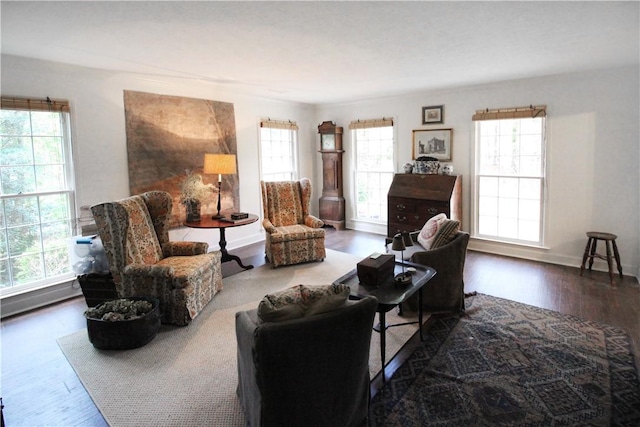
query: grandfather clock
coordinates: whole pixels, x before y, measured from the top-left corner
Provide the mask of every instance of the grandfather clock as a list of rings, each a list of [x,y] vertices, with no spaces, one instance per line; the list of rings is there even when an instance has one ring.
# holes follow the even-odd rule
[[[322,155],[323,169],[323,183],[322,196],[319,201],[320,220],[340,231],[345,228],[345,201],[343,193],[342,156],[344,152],[342,148],[342,138],[343,128],[337,126],[332,122],[326,121],[318,126],[318,132],[321,140],[320,151]]]

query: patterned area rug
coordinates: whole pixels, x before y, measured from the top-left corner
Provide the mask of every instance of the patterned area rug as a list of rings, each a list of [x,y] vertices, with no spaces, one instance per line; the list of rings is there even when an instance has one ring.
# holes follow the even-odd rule
[[[372,400],[370,416],[372,426],[544,426],[559,425],[582,426],[640,426],[640,385],[628,335],[620,329],[508,300],[478,294],[468,299],[466,315],[438,319],[425,340]]]

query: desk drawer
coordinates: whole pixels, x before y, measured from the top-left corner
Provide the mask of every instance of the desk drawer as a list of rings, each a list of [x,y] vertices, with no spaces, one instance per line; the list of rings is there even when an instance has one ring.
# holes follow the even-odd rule
[[[388,206],[389,212],[395,212],[400,213],[404,212],[408,213],[415,212],[417,204],[415,199],[396,197],[388,197]]]
[[[425,222],[432,217],[437,215],[443,213],[449,217],[450,215],[450,207],[448,203],[438,202],[426,201],[418,204],[416,211],[421,217],[425,218]]]

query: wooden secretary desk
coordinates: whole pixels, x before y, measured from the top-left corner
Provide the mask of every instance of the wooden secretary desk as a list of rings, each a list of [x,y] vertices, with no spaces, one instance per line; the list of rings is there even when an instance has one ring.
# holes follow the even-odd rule
[[[448,218],[460,221],[462,226],[462,175],[410,174],[395,174],[388,193],[388,219],[387,240],[391,239],[397,233],[403,231],[413,231],[420,230],[428,219],[440,213],[445,213]]]

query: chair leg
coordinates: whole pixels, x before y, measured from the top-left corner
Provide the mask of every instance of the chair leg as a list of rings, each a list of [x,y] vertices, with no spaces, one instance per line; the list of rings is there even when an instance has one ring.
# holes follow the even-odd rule
[[[580,270],[580,276],[582,276],[585,268],[585,265],[589,256],[590,249],[592,241],[592,238],[589,237],[584,252]]]
[[[614,282],[614,278],[612,260],[612,252],[611,245],[609,240],[605,240],[606,252],[606,260],[608,265],[608,269],[610,280],[610,282],[613,286]]]
[[[592,268],[594,261],[595,256],[597,247],[597,241],[599,241],[595,238],[591,238],[592,242],[592,243],[590,251],[589,265],[588,267],[591,272]]]
[[[612,240],[613,250],[619,274],[621,279],[623,278],[622,268],[620,260],[620,256],[618,250],[617,245],[615,240]]]

